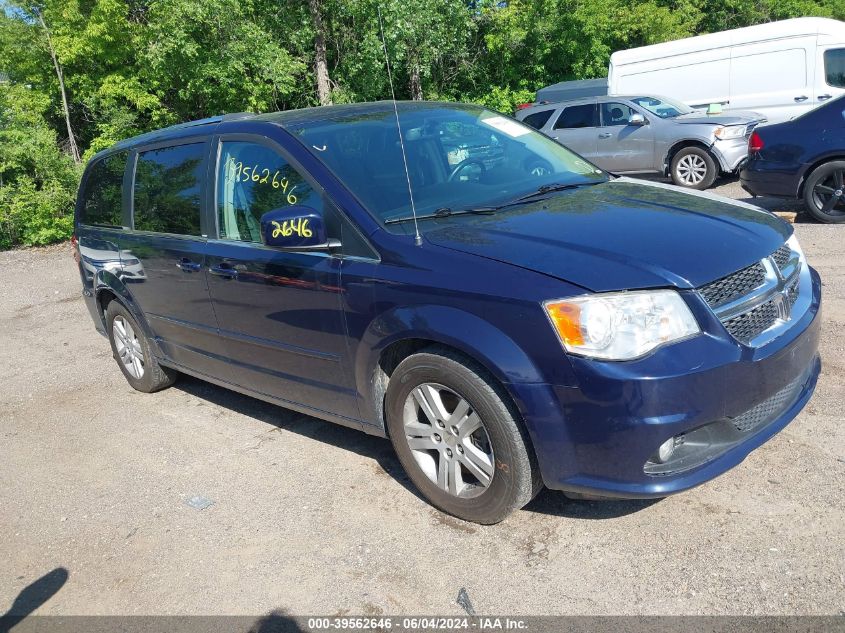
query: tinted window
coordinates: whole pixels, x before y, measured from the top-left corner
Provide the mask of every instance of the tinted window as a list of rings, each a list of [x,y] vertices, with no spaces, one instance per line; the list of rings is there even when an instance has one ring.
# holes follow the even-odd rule
[[[542,128],[553,114],[554,110],[544,110],[546,111],[537,112],[530,114],[523,119],[523,123],[524,123],[536,129]]]
[[[84,190],[81,195],[83,201],[80,213],[79,222],[84,224],[122,227],[122,184],[128,152],[121,152],[99,160],[93,164],[89,171]]]
[[[614,102],[601,104],[601,110],[602,124],[605,126],[624,126],[628,124],[628,119],[634,112],[630,107],[622,103]]]
[[[200,235],[200,202],[202,186],[202,168],[206,145],[197,143],[165,148],[139,153],[135,173],[134,196],[134,229],[185,235]]]
[[[590,127],[594,127],[598,125],[596,113],[597,113],[595,104],[583,104],[585,105],[570,106],[565,108],[555,124],[555,129],[564,129]]]
[[[824,54],[825,77],[827,84],[834,87],[845,88],[845,48],[828,50]]]
[[[322,213],[322,198],[283,157],[267,146],[248,142],[223,142],[218,167],[217,192],[218,222],[221,238],[255,242],[261,242],[260,219],[263,214],[269,211],[293,205],[305,205]]]

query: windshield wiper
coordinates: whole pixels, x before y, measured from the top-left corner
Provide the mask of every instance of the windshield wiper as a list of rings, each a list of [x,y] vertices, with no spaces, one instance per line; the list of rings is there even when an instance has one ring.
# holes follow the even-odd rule
[[[509,204],[525,201],[543,195],[554,192],[578,188],[595,184],[598,184],[599,181],[595,182],[571,183],[552,183],[540,186],[535,190],[517,198]]]
[[[417,215],[415,220],[420,220],[436,218],[443,218],[456,215],[473,214],[490,214],[495,212],[499,207],[486,206],[482,207],[473,207],[454,210],[449,207],[443,207],[439,208],[433,212],[421,215]],[[383,222],[389,224],[400,223],[414,220],[415,218],[412,214],[388,219]]]

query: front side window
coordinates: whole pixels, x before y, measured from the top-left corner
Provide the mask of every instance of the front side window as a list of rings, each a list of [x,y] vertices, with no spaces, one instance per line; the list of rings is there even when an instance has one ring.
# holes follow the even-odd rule
[[[270,147],[252,142],[224,141],[221,145],[217,181],[217,207],[220,238],[261,243],[260,219],[262,215],[270,211],[294,205],[310,207],[321,214],[323,206],[321,196],[283,157]]]
[[[134,185],[134,229],[182,235],[200,236],[200,217],[203,163],[206,147],[204,143],[194,143],[140,152],[137,160]]]
[[[551,109],[533,113],[527,116],[523,119],[523,123],[537,129],[541,129],[547,122],[555,110]]]
[[[583,104],[585,105],[568,106],[563,111],[555,124],[555,129],[569,129],[589,127],[596,127],[598,124],[595,104]]]
[[[824,56],[825,80],[828,86],[840,88],[845,88],[845,47],[838,49],[833,49],[825,51]]]
[[[99,160],[90,168],[84,189],[81,193],[82,203],[79,220],[81,224],[97,226],[122,227],[122,185],[128,154],[126,150],[111,155]]]
[[[601,104],[601,113],[603,126],[627,126],[630,116],[636,112],[626,104],[615,102]]]

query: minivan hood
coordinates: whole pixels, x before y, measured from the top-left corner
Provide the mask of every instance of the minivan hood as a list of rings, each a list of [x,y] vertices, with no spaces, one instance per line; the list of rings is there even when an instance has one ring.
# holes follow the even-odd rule
[[[720,278],[758,261],[778,248],[792,232],[789,225],[766,211],[744,203],[731,202],[713,194],[686,191],[670,185],[619,178],[608,182],[553,194],[547,199],[503,210],[493,215],[475,215],[434,221],[439,227],[426,232],[426,238],[435,245],[510,264],[558,278],[594,291],[605,291],[660,287],[693,288]]]

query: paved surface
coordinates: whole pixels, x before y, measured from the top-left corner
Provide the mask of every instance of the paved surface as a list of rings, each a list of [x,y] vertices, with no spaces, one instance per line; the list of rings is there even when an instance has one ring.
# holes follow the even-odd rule
[[[132,391],[111,359],[107,341],[94,332],[80,295],[78,278],[68,246],[0,253],[0,614],[9,607],[24,587],[56,568],[56,593],[37,610],[46,614],[264,614],[276,608],[299,614],[461,614],[457,593],[464,587],[479,614],[738,614],[830,614],[845,611],[845,544],[843,486],[845,479],[845,279],[842,248],[845,228],[805,223],[795,227],[808,255],[825,280],[824,368],[816,396],[797,420],[733,471],[693,491],[657,502],[572,502],[549,490],[499,526],[480,527],[445,516],[419,499],[403,476],[388,442],[271,406],[192,379],[152,396]],[[196,495],[214,503],[201,511],[185,503]]]

